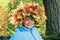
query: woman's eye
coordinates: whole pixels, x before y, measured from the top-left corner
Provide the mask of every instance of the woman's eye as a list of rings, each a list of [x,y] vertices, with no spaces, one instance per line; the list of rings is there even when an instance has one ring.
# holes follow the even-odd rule
[[[29,21],[27,18],[26,21]]]

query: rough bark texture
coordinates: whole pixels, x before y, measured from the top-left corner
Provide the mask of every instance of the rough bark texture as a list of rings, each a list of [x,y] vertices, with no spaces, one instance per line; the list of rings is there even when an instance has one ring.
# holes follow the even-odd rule
[[[46,24],[47,22],[46,27],[47,25],[46,30],[46,35],[50,35],[51,37],[51,34],[53,38],[54,37],[59,38],[60,32],[60,0],[43,0],[43,1],[45,8],[47,19]]]

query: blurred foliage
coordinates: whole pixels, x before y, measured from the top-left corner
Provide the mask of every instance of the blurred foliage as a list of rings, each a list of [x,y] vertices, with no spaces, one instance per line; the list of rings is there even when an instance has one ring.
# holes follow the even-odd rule
[[[44,22],[44,23],[37,27],[36,27],[40,34],[44,36],[45,36],[46,26],[46,22]]]
[[[23,2],[27,2],[27,3],[31,2],[35,2],[39,4],[41,6],[43,6],[43,4],[42,0],[4,0],[0,0],[0,36],[9,36],[14,33],[15,29],[14,25],[12,25],[9,21],[9,17],[10,17],[12,13],[11,14],[12,10],[16,9],[19,5],[20,5],[21,1]],[[46,25],[45,21],[43,24],[38,27],[37,28],[40,33],[40,34],[44,35],[45,33]]]

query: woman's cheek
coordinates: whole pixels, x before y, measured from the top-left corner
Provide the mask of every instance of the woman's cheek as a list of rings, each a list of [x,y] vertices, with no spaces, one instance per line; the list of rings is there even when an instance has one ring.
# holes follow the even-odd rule
[[[28,24],[27,20],[26,22],[25,20],[25,24]]]

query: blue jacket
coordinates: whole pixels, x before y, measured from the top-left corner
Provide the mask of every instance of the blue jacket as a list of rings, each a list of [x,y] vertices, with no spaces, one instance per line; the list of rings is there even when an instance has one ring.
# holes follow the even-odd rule
[[[39,33],[38,32],[35,27],[33,27],[30,29],[27,28],[23,26],[22,26],[18,28],[17,27],[16,33],[13,33],[15,34],[11,36],[10,40],[43,40]]]

